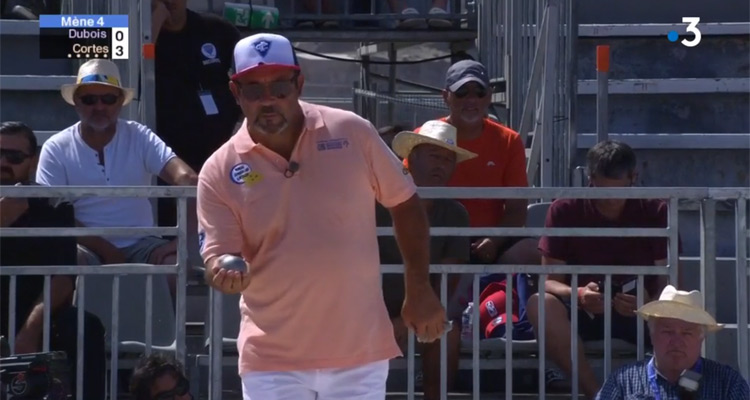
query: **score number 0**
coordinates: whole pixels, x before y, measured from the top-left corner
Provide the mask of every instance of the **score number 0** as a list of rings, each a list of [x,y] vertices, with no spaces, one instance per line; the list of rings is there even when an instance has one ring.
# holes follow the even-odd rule
[[[111,44],[112,52],[112,59],[128,59],[129,42],[128,37],[128,28],[112,28],[112,46]]]

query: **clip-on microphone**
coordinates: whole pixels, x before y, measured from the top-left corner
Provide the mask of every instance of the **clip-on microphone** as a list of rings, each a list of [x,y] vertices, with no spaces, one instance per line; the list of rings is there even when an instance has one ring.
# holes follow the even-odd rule
[[[681,400],[696,400],[700,398],[699,393],[700,383],[702,376],[701,374],[693,370],[687,369],[681,375],[678,381],[679,393]]]

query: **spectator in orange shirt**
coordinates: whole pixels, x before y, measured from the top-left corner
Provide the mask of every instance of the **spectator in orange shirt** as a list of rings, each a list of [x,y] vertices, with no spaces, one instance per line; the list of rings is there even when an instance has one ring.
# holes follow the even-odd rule
[[[459,164],[449,183],[452,187],[527,187],[525,147],[518,133],[488,118],[487,113],[491,100],[490,82],[486,69],[481,63],[471,60],[462,60],[449,67],[446,76],[446,83],[443,98],[450,111],[450,116],[441,119],[457,127],[458,133],[458,146],[479,155],[478,157]],[[533,237],[478,237],[472,239],[472,263],[525,264],[539,264],[538,240]],[[463,199],[463,203],[469,213],[471,227],[523,227],[526,221],[527,209],[527,199]]]

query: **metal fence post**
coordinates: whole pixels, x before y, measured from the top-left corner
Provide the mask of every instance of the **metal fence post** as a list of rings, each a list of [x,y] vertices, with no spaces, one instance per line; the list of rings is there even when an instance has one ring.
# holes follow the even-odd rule
[[[736,286],[737,308],[737,350],[739,371],[745,379],[750,379],[750,367],[748,357],[749,350],[748,345],[748,256],[747,246],[748,236],[747,211],[747,198],[739,198],[736,202],[735,218],[736,260]]]
[[[222,396],[223,340],[223,294],[216,289],[210,289],[209,293],[211,310],[209,320],[210,325],[209,366],[209,400],[221,400]]]
[[[714,199],[707,199],[701,202],[700,215],[700,240],[701,244],[700,277],[701,285],[700,289],[704,296],[704,306],[707,312],[712,315],[716,315],[717,308],[716,299],[716,203]],[[715,359],[716,355],[716,339],[715,335],[707,335],[703,345],[703,356],[709,359]]]
[[[597,89],[597,138],[598,142],[607,140],[608,136],[608,77],[610,66],[610,50],[608,45],[601,45],[596,47],[596,59],[597,81],[598,85]]]

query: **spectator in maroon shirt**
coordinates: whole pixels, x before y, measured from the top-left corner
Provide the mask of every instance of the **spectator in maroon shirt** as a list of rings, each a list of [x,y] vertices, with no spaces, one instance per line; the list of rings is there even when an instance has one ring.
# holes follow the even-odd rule
[[[580,386],[585,395],[593,399],[601,386],[584,356],[582,341],[604,340],[604,275],[579,275],[579,288],[570,288],[570,276],[550,274],[545,287],[546,350],[552,360],[569,376],[571,371],[570,297],[577,294],[579,310],[577,323],[579,335],[578,351]],[[667,238],[641,237],[554,237],[544,236],[539,243],[543,265],[667,265]],[[620,199],[558,199],[551,205],[546,218],[545,227],[636,228],[663,228],[667,226],[667,204],[662,200]],[[591,148],[587,156],[590,187],[630,187],[636,182],[636,156],[628,145],[614,141],[604,141]],[[612,337],[632,343],[637,343],[636,292],[634,284],[637,277],[614,275],[612,279]],[[667,283],[665,276],[646,276],[644,298],[646,303],[656,298]],[[535,294],[529,299],[527,309],[529,320],[537,331],[539,325],[538,310],[539,295]]]

